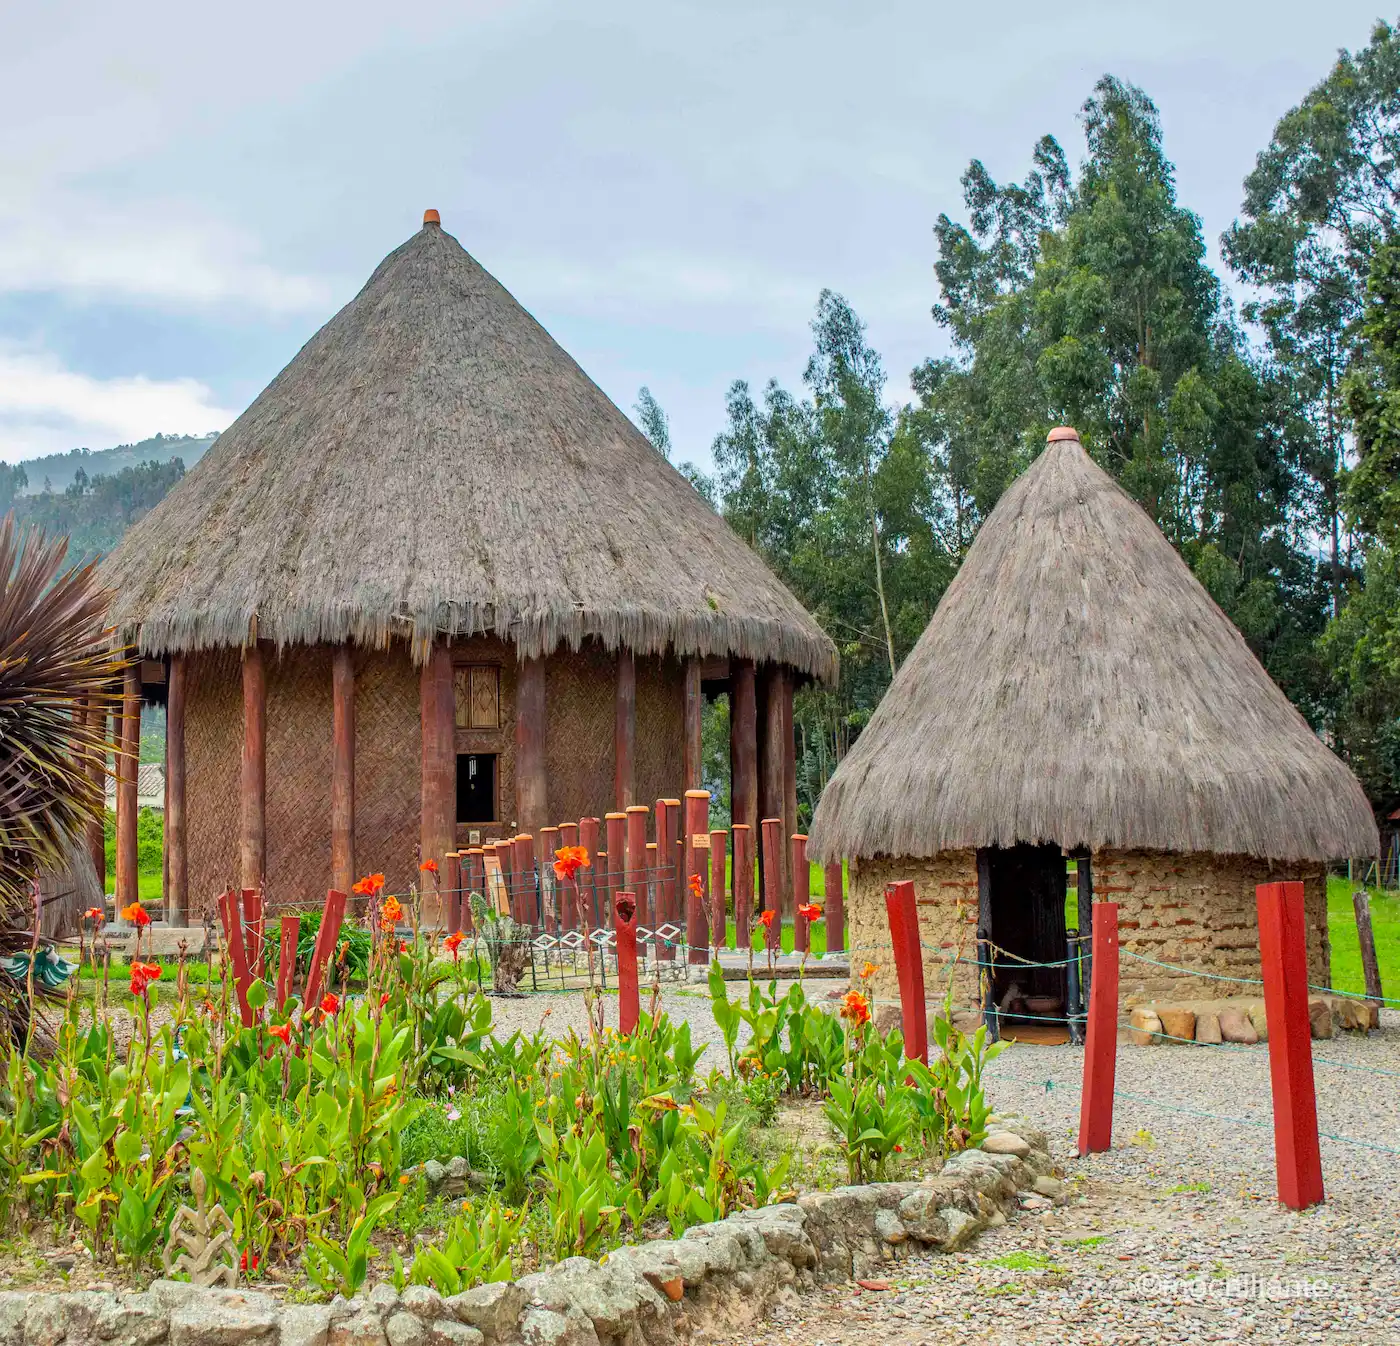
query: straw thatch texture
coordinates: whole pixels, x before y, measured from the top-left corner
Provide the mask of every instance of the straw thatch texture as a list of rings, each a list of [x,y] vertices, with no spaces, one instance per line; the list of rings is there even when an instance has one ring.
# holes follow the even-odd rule
[[[435,633],[496,632],[528,656],[595,638],[642,653],[725,654],[778,662],[825,680],[836,676],[836,649],[809,614],[526,311],[438,225],[427,225],[382,262],[360,294],[317,333],[166,499],[128,533],[103,566],[102,583],[116,593],[111,615],[120,637],[151,654],[245,644],[252,632],[279,645],[351,641],[376,646],[407,636],[418,659]]]
[[[810,833],[815,857],[925,856],[949,849],[1041,842],[1127,849],[1229,853],[1281,859],[1317,859],[1374,854],[1378,838],[1372,813],[1356,777],[1316,737],[1151,520],[1073,439],[1054,442],[1004,496],[986,522],[926,630],[820,800]]]

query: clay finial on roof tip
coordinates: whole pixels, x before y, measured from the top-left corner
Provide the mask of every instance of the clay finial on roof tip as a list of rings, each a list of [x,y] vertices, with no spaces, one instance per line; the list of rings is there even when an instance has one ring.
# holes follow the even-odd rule
[[[1047,436],[1047,443],[1070,440],[1078,442],[1079,438],[1076,429],[1070,426],[1058,426],[1050,430]]]
[[[440,226],[441,222],[439,211],[436,209],[430,208],[424,211],[423,222],[425,226],[431,224]]]

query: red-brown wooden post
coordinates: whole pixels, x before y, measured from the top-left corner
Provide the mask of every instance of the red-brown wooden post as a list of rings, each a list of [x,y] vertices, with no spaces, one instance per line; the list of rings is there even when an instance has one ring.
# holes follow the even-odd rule
[[[730,711],[731,818],[734,825],[749,827],[751,842],[759,822],[758,775],[758,740],[755,666],[752,660],[731,660]],[[731,885],[738,892],[736,883]]]
[[[106,888],[106,862],[104,824],[100,815],[90,820],[85,829],[86,841],[100,888],[105,894]],[[87,700],[86,713],[89,728],[98,742],[105,744],[109,736],[108,712],[104,696],[94,695]],[[87,773],[98,798],[105,796],[107,773],[107,752],[105,746],[96,749],[88,762]]]
[[[638,978],[637,935],[637,907],[634,894],[626,889],[617,893],[614,900],[614,922],[619,994],[619,1034],[630,1037],[637,1030],[640,1012]]]
[[[447,933],[454,933],[461,928],[462,883],[461,864],[461,853],[457,851],[448,851],[444,857],[440,875],[442,897],[445,907]]]
[[[500,867],[508,901],[511,918],[518,923],[524,924],[523,909],[519,886],[514,873],[514,848],[512,840],[503,838],[496,843],[494,853]]]
[[[245,953],[248,969],[252,977],[261,979],[265,968],[265,950],[263,904],[263,895],[260,889],[244,889],[241,894],[244,925],[244,939]]]
[[[328,891],[314,945],[311,963],[307,973],[303,1003],[306,1010],[310,1011],[318,1006],[325,983],[326,968],[334,956],[347,900],[344,892],[332,889]]]
[[[296,968],[300,923],[300,915],[283,915],[280,921],[279,953],[275,1000],[275,1009],[278,1014],[285,1014],[288,1001],[292,995]]]
[[[472,901],[473,895],[484,891],[484,850],[480,847],[470,847],[465,853],[463,861],[463,890],[461,909],[461,930],[466,934],[472,934],[475,928]]]
[[[637,907],[637,921],[644,925],[650,923],[651,915],[647,898],[647,842],[646,838],[650,809],[643,805],[631,805],[626,808],[626,846],[624,887],[632,893]]]
[[[115,754],[116,810],[115,902],[118,911],[139,901],[138,866],[138,776],[141,700],[139,662],[132,662],[124,670],[117,746]]]
[[[687,792],[701,788],[703,771],[702,730],[703,696],[701,682],[701,662],[697,659],[687,659],[683,671],[683,744],[682,765],[683,783]]]
[[[615,898],[625,885],[627,840],[626,833],[626,814],[622,812],[610,812],[605,815],[605,836],[607,863],[606,874],[606,888],[600,902],[605,919],[612,912]]]
[[[726,869],[728,834],[724,829],[711,829],[709,834],[710,842],[709,908],[710,914],[709,930],[711,947],[717,951],[725,946],[727,939]]]
[[[597,926],[598,894],[600,888],[605,886],[605,876],[602,872],[600,861],[600,820],[595,817],[587,817],[579,821],[579,843],[587,852],[589,867],[578,871],[579,926],[586,932],[591,932]]]
[[[240,888],[262,888],[266,875],[266,682],[263,655],[255,641],[244,649],[242,663],[244,733],[241,767],[241,783]]]
[[[187,824],[186,801],[186,752],[185,737],[187,686],[187,659],[182,653],[170,657],[167,690],[167,722],[166,727],[167,803],[165,829],[169,887],[165,895],[167,918],[175,927],[189,926]]]
[[[355,714],[355,685],[353,652],[349,646],[336,646],[332,658],[332,741],[331,796],[331,886],[338,891],[350,892],[355,880],[354,778]]]
[[[562,902],[562,882],[556,879],[553,868],[556,853],[560,848],[560,828],[556,826],[541,828],[538,846],[537,867],[537,880],[540,896],[541,922],[545,930],[551,934],[557,934],[561,928]]]
[[[759,837],[763,910],[774,910],[779,921],[789,914],[785,897],[787,863],[785,838],[793,829],[784,826],[785,796],[785,760],[783,744],[783,670],[770,667],[765,672],[762,691],[762,717],[760,727],[760,777],[759,808],[762,819],[779,819],[776,866],[770,866],[767,853],[769,839],[767,830],[761,826]]]
[[[1308,1002],[1308,977],[1303,883],[1277,882],[1257,885],[1256,894],[1272,1091],[1278,1200],[1293,1210],[1300,1210],[1324,1201]],[[1094,973],[1095,992],[1100,974],[1096,958]]]
[[[798,953],[808,953],[810,949],[810,931],[808,919],[802,915],[799,908],[810,902],[810,871],[806,855],[807,835],[795,833],[790,836],[790,866],[793,878],[794,904],[794,950]]]
[[[635,745],[636,729],[636,672],[633,651],[619,648],[616,665],[614,760],[615,771],[614,790],[614,808],[619,811],[626,811],[634,802]]]
[[[731,881],[735,917],[736,947],[742,950],[751,948],[751,925],[754,897],[753,835],[751,828],[742,822],[733,825]]]
[[[546,685],[545,664],[542,658],[520,659],[517,673],[516,760],[515,765],[517,826],[532,833],[548,823],[546,744]]]
[[[662,923],[659,916],[661,895],[658,874],[658,847],[656,842],[648,842],[645,846],[646,887],[648,895],[646,906],[651,918],[649,924],[653,931]],[[654,940],[654,957],[658,959],[663,956],[662,941],[658,935]],[[646,956],[643,949],[643,961]]]
[[[917,1058],[927,1064],[928,1054],[924,974],[915,891],[913,881],[901,881],[887,885],[885,895],[900,994],[904,1047],[907,1060]]]
[[[1118,907],[1116,903],[1094,902],[1092,921],[1092,960],[1093,971],[1087,1020],[1078,1150],[1080,1156],[1108,1150],[1111,1146],[1117,1038],[1119,966]]]
[[[252,981],[244,938],[242,910],[238,893],[229,888],[219,898],[219,912],[224,929],[227,950],[233,973],[241,1023],[245,1028],[254,1025],[254,1015],[247,996]]]
[[[562,930],[569,931],[576,929],[579,922],[579,883],[576,879],[561,880],[559,895],[559,904]],[[576,847],[580,844],[578,823],[562,823],[559,827],[559,848]],[[590,854],[589,859],[591,864],[592,858]]]
[[[774,919],[766,930],[765,944],[768,949],[776,953],[781,953],[781,939],[782,919],[780,902],[781,886],[782,820],[778,818],[764,818],[761,823],[763,847],[761,859],[763,872],[763,907],[765,911],[774,911]]]
[[[657,867],[660,872],[657,887],[657,915],[654,920],[657,926],[681,924],[676,917],[676,871],[679,867],[679,858],[676,852],[676,816],[680,811],[680,800],[657,800]],[[659,955],[670,963],[676,960],[676,940],[666,940],[658,945]]]
[[[520,897],[521,923],[534,926],[538,919],[538,887],[535,867],[536,861],[534,836],[528,833],[520,833],[512,841],[512,868]]]
[[[845,946],[843,876],[843,865],[840,859],[826,862],[824,869],[825,904],[824,915],[828,953],[844,952]]]
[[[708,866],[706,862],[709,839],[708,815],[709,793],[703,790],[686,790],[684,798],[684,829],[682,841],[683,864],[680,879],[685,898],[687,942],[689,947],[688,963],[702,965],[708,962],[708,938],[705,899],[705,891]],[[698,897],[691,890],[691,878],[698,878],[701,892]]]
[[[455,817],[455,703],[451,656],[445,644],[435,642],[420,671],[421,797],[420,860],[440,863],[447,850],[454,849]],[[424,923],[439,928],[444,924],[442,906],[431,887],[424,887]]]
[[[790,671],[783,670],[780,687],[783,776],[783,795],[782,799],[783,837],[790,837],[798,827],[794,718],[794,680]],[[795,891],[796,877],[792,867],[790,849],[784,848],[784,912],[795,921]]]

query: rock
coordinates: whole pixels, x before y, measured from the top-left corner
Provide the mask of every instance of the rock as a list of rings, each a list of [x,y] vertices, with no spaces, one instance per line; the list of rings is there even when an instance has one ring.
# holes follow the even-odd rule
[[[1063,1193],[1064,1185],[1061,1180],[1052,1176],[1040,1176],[1035,1179],[1033,1190],[1040,1195],[1052,1199],[1058,1198]]]
[[[0,1293],[0,1346],[20,1346],[24,1339],[24,1327],[26,1313],[31,1297],[29,1292],[4,1291]]]
[[[235,1290],[205,1289],[187,1299],[171,1312],[169,1322],[169,1346],[249,1346],[253,1343],[275,1342],[279,1333],[277,1302],[265,1295]]]
[[[1164,1032],[1170,1039],[1176,1039],[1186,1042],[1195,1040],[1196,1016],[1194,1012],[1186,1009],[1160,1007],[1157,1012]]]
[[[1130,1036],[1134,1045],[1145,1046],[1161,1041],[1160,1035],[1163,1025],[1158,1015],[1147,1007],[1139,1006],[1130,1011]]]
[[[1197,1015],[1195,1029],[1195,1042],[1209,1044],[1221,1044],[1222,1038],[1220,1019],[1218,1014],[1208,1012]]]
[[[894,1212],[881,1208],[875,1212],[875,1230],[878,1237],[885,1243],[895,1246],[905,1243],[909,1235],[902,1222]]]
[[[1336,997],[1330,1001],[1335,1025],[1346,1031],[1354,1031],[1367,1032],[1371,1026],[1371,1008],[1367,1003],[1346,997]]]
[[[1221,1011],[1219,1018],[1219,1026],[1223,1041],[1251,1045],[1258,1043],[1259,1036],[1249,1016],[1239,1009],[1229,1008]]]
[[[1265,1004],[1261,1001],[1257,1001],[1250,1004],[1246,1010],[1247,1014],[1260,1042],[1268,1042],[1268,1035],[1267,1014]]]
[[[998,1131],[990,1134],[984,1139],[980,1147],[986,1153],[996,1155],[1011,1155],[1021,1159],[1029,1154],[1031,1147],[1025,1139],[1008,1131]]]
[[[421,1346],[427,1339],[427,1332],[422,1322],[413,1313],[398,1311],[390,1314],[385,1327],[385,1331],[389,1346]],[[453,1326],[462,1327],[453,1321]]]
[[[943,1207],[938,1213],[947,1226],[948,1233],[939,1246],[946,1252],[956,1251],[970,1242],[985,1225],[984,1220],[952,1207]]]
[[[455,1318],[455,1314],[440,1294],[430,1287],[421,1285],[408,1285],[399,1297],[400,1307],[426,1322]]]
[[[1022,1209],[1035,1212],[1043,1211],[1049,1209],[1052,1204],[1046,1197],[1033,1192],[1024,1192],[1018,1197]]]
[[[451,1157],[446,1166],[447,1177],[465,1181],[471,1173],[469,1164],[465,1157],[459,1156]]]
[[[531,1306],[525,1312],[521,1321],[521,1338],[526,1346],[598,1346],[598,1338],[591,1322],[581,1314],[568,1314]]]
[[[447,1170],[444,1165],[434,1159],[428,1159],[421,1167],[430,1192],[435,1192],[441,1188],[447,1177]]]
[[[575,1311],[585,1316],[599,1335],[622,1336],[635,1327],[643,1296],[640,1279],[624,1266],[600,1265],[582,1256],[564,1260],[546,1271],[524,1277],[517,1283],[531,1296],[531,1303],[558,1312]],[[712,1240],[689,1240],[698,1249],[706,1247]],[[735,1270],[737,1258],[732,1256],[727,1270]],[[678,1249],[685,1246],[684,1241],[675,1245]],[[657,1293],[648,1287],[648,1296]]]
[[[902,1012],[900,1007],[895,1005],[884,1005],[877,1008],[874,1020],[876,1030],[883,1037],[887,1036],[894,1031],[902,1031]]]
[[[483,1333],[477,1329],[451,1318],[444,1318],[427,1323],[423,1340],[431,1346],[483,1346],[485,1339]]]
[[[1326,1000],[1320,997],[1310,997],[1308,1001],[1308,1012],[1311,1035],[1315,1039],[1331,1039],[1334,1035],[1333,1013]]]
[[[365,1301],[357,1299],[354,1304],[358,1307],[348,1315],[338,1317],[332,1305],[332,1320],[327,1340],[327,1346],[386,1346],[387,1340],[379,1314]]]
[[[1021,1137],[1035,1150],[1048,1151],[1048,1142],[1044,1131],[1034,1126],[1024,1118],[1013,1116],[994,1115],[987,1118],[987,1131],[1004,1131]]]
[[[368,1293],[368,1300],[381,1314],[386,1316],[397,1308],[399,1304],[399,1295],[392,1285],[385,1283],[378,1283]]]
[[[448,1298],[444,1302],[460,1321],[479,1330],[487,1340],[500,1342],[514,1336],[517,1324],[528,1300],[528,1293],[514,1282],[496,1282],[477,1286]]]
[[[806,1214],[797,1204],[785,1203],[742,1212],[731,1218],[737,1222],[749,1223],[758,1231],[770,1256],[790,1263],[800,1269],[816,1266],[816,1251],[806,1230]]]
[[[152,1346],[165,1340],[168,1334],[167,1316],[147,1293],[105,1296],[108,1306],[101,1311],[93,1325],[94,1336],[111,1346]]]
[[[326,1346],[331,1320],[330,1306],[319,1305],[289,1304],[283,1306],[280,1313],[279,1334],[279,1346]]]

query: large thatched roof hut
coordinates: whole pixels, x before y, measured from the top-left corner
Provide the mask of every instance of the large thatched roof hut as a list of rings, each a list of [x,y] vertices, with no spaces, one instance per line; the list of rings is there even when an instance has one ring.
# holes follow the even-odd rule
[[[188,852],[170,874],[201,905],[226,884],[267,885],[270,899],[304,899],[350,882],[358,860],[402,891],[424,856],[698,786],[700,692],[747,679],[760,711],[780,719],[796,682],[834,676],[836,651],[815,621],[540,325],[427,212],[423,228],[382,262],[361,292],[317,333],[169,496],[128,534],[102,567],[119,641],[146,656],[147,679],[163,684],[180,761],[170,762],[172,846],[188,831]],[[172,794],[188,791],[188,822]]]
[[[852,943],[887,942],[881,893],[891,879],[915,879],[927,946],[971,949],[974,936],[994,942],[998,999],[1015,983],[1022,991],[1063,997],[1060,969],[1027,970],[1016,958],[1053,963],[1065,959],[1066,856],[1077,855],[1081,898],[1091,891],[1119,901],[1123,948],[1224,975],[1259,976],[1254,884],[1279,877],[1305,881],[1313,980],[1325,979],[1328,957],[1324,865],[1331,858],[1375,853],[1378,830],[1357,779],[1310,729],[1146,513],[1085,453],[1074,431],[1063,427],[988,517],[928,627],[819,801],[809,840],[814,856],[852,859]],[[1150,965],[1124,963],[1125,992],[1153,989]]]

